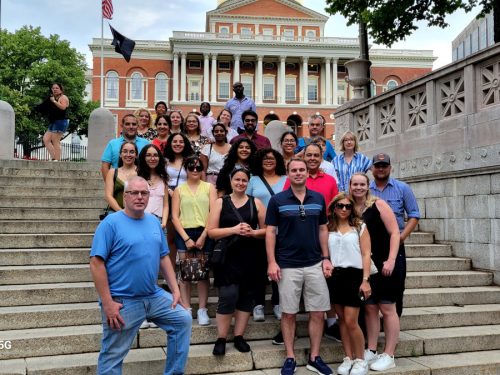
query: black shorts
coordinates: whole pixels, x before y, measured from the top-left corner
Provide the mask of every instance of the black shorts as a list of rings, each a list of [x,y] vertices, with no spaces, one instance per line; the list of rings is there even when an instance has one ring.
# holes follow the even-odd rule
[[[368,304],[388,304],[395,303],[400,297],[404,291],[405,280],[401,269],[397,264],[391,276],[383,276],[381,272],[371,276],[371,280],[372,294],[366,302]]]
[[[247,287],[237,284],[230,284],[232,285],[220,286],[218,289],[218,297],[219,297],[217,309],[217,313],[222,314],[233,314],[237,308],[237,310],[245,312],[251,312],[255,304],[255,291]]]
[[[331,304],[337,304],[343,306],[356,307],[360,308],[363,304],[358,295],[363,276],[363,270],[355,268],[334,268],[331,277],[327,279],[330,296],[330,300]]]

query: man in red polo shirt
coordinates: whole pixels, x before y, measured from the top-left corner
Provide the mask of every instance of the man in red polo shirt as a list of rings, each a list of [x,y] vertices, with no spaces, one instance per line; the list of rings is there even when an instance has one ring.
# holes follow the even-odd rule
[[[244,126],[244,132],[230,140],[231,145],[239,139],[244,138],[250,139],[255,145],[258,150],[266,148],[271,148],[271,143],[268,138],[257,133],[258,115],[254,111],[250,110],[245,110],[242,115],[242,119]]]
[[[322,149],[317,143],[311,143],[304,148],[304,160],[306,163],[308,169],[309,175],[306,182],[306,187],[323,195],[327,208],[332,199],[337,195],[338,191],[337,183],[333,177],[321,171],[320,167],[322,160]],[[283,191],[287,189],[291,185],[287,179]]]

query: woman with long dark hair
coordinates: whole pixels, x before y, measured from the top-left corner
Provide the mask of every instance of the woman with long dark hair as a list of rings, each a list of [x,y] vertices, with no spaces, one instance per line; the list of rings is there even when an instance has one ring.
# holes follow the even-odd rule
[[[224,161],[231,147],[227,141],[227,129],[223,124],[217,123],[212,128],[212,132],[215,142],[210,144],[206,144],[201,151],[201,159],[203,162],[205,170],[206,181],[211,183],[215,186],[219,174],[224,164]]]
[[[216,185],[217,191],[219,196],[231,193],[230,173],[237,167],[242,168],[249,169],[250,167],[253,156],[256,152],[256,147],[253,142],[245,138],[241,138],[232,145],[217,178]]]
[[[162,156],[167,142],[167,140],[170,134],[171,122],[170,118],[166,115],[159,115],[155,120],[155,125],[157,132],[157,137],[153,139],[151,143],[158,147],[161,152]]]
[[[285,167],[288,163],[295,155],[294,151],[297,146],[298,142],[298,139],[295,133],[291,131],[288,131],[283,133],[280,139],[280,143],[282,151],[282,153],[285,165]]]

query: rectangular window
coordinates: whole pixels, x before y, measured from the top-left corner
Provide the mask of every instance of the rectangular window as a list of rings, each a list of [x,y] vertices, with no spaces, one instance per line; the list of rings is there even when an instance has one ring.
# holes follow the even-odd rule
[[[317,77],[309,77],[308,82],[308,101],[318,101],[318,81]]]
[[[486,48],[487,44],[487,29],[486,18],[484,21],[479,24],[479,49],[483,49]]]
[[[318,73],[319,71],[319,64],[308,64],[308,70],[309,72],[313,72]]]
[[[189,60],[188,67],[191,69],[201,69],[201,60]]]
[[[218,61],[218,69],[221,70],[230,70],[231,66],[231,65],[229,61]]]
[[[224,99],[226,100],[230,98],[230,75],[228,74],[221,74],[219,75],[218,86],[218,98],[220,99]]]
[[[283,31],[283,35],[285,38],[285,40],[292,41],[294,40],[294,29],[284,29]]]
[[[243,39],[250,39],[252,35],[252,29],[247,27],[242,27],[240,31],[241,37]]]
[[[189,78],[188,81],[188,101],[200,101],[201,95],[201,79],[197,78]]]
[[[285,82],[285,100],[288,101],[296,101],[296,77],[286,77]]]
[[[240,80],[243,85],[244,89],[244,95],[252,99],[254,98],[253,87],[253,75],[252,75],[245,74],[240,76]]]
[[[263,30],[264,40],[272,40],[273,38],[273,29],[271,28],[264,28]]]
[[[263,99],[266,100],[275,100],[275,81],[274,76],[264,76],[263,79]]]
[[[155,81],[155,102],[162,101],[168,102],[168,78],[165,73],[160,73],[156,76]]]
[[[344,83],[338,83],[337,88],[338,86],[338,93],[337,98],[339,106],[340,105],[345,103],[347,98],[346,93],[346,87]]]

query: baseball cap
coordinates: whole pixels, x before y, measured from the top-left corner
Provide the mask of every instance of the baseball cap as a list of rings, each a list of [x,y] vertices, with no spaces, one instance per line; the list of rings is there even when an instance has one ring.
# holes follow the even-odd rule
[[[374,154],[372,163],[373,165],[377,164],[381,164],[382,163],[390,165],[391,164],[389,155],[384,153],[380,153],[375,155]]]

